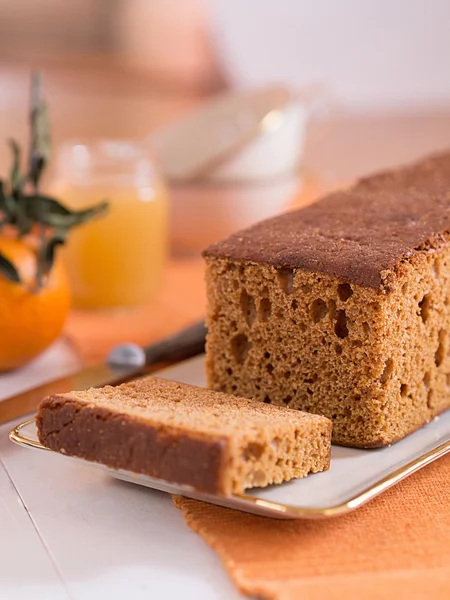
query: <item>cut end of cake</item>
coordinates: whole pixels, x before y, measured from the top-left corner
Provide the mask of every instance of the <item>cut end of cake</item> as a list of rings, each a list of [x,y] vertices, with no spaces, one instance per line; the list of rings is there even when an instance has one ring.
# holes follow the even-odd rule
[[[207,267],[207,377],[210,388],[269,403],[326,416],[333,421],[333,443],[366,448],[388,446],[416,430],[450,406],[450,152],[362,180],[350,189],[327,197],[312,206],[267,220],[211,246],[204,254]]]
[[[152,377],[117,386],[59,395],[45,398],[39,408],[37,420],[39,440],[48,448],[69,455],[101,463],[113,468],[125,470],[193,488],[201,492],[226,495],[242,493],[247,488],[271,485],[324,470],[330,466],[331,422],[325,418],[257,403],[218,392]]]

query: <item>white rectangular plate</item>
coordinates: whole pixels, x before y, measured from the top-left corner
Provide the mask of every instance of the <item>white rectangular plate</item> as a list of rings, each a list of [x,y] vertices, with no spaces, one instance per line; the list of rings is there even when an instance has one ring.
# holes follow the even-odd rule
[[[321,518],[345,514],[355,509],[417,470],[450,451],[450,410],[395,445],[381,449],[364,450],[332,446],[331,466],[328,471],[264,489],[254,489],[243,495],[228,498],[208,495],[197,492],[192,488],[154,479],[147,476],[109,468],[103,465],[76,458],[70,458],[101,469],[120,479],[174,494],[182,495],[252,513],[275,518]],[[203,357],[197,357],[160,372],[160,376],[195,385],[205,386]],[[35,423],[33,419],[17,427],[11,432],[10,439],[21,445],[48,451],[37,439]],[[61,455],[62,459],[69,458]]]

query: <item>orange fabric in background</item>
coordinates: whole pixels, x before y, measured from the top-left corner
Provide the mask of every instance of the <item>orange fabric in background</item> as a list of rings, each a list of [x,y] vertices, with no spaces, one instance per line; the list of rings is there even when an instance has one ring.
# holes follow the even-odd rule
[[[132,342],[142,345],[147,345],[170,334],[203,317],[205,310],[204,275],[203,260],[196,257],[169,261],[166,269],[162,286],[154,300],[147,305],[136,308],[113,309],[93,311],[72,310],[65,328],[65,333],[87,364],[94,364],[103,360],[111,348],[122,342]]]

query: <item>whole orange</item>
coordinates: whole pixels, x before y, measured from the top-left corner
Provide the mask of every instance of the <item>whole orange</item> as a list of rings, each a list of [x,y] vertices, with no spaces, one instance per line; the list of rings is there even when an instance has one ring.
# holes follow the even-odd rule
[[[37,260],[35,246],[32,241],[24,241],[0,235],[0,253],[12,262],[18,271],[21,279],[21,284],[10,281],[0,272],[0,372],[17,368],[36,356],[58,337],[62,330],[70,305],[70,294],[68,281],[62,262],[57,257],[48,277],[39,291],[33,291],[36,279]]]

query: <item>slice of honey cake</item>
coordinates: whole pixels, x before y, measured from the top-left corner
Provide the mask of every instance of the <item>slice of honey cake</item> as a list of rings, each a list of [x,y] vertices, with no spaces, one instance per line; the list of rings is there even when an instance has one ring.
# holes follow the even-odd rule
[[[227,495],[243,492],[245,488],[267,485],[305,476],[311,472],[323,471],[329,467],[331,443],[331,422],[325,418],[278,407],[258,404],[249,400],[206,389],[162,379],[147,377],[120,386],[80,391],[48,397],[40,405],[37,418],[39,440],[47,447],[58,452],[171,482],[191,486],[200,491]]]

